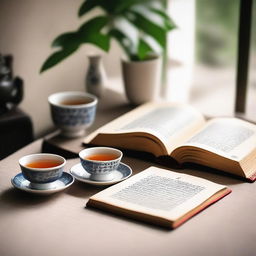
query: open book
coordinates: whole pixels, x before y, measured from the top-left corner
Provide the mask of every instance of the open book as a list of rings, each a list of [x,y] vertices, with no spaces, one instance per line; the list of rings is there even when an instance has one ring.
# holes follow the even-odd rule
[[[87,206],[94,207],[137,219],[159,225],[171,228],[175,228],[208,206],[231,192],[231,190],[225,186],[214,183],[207,180],[189,175],[174,172],[160,168],[155,167],[151,167],[122,182],[112,186],[90,197]]]
[[[126,149],[148,152],[158,157],[163,156],[170,156],[180,163],[190,162],[207,166],[237,175],[252,181],[256,180],[256,125],[250,123],[236,118],[216,118],[206,121],[202,114],[190,106],[172,103],[147,103],[127,113],[100,128],[85,138],[83,142],[87,144],[111,146]]]

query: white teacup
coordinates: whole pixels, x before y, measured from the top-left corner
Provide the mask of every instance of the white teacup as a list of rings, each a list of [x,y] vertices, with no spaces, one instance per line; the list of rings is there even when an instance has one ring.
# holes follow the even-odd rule
[[[62,134],[67,137],[78,137],[84,135],[85,129],[92,125],[94,121],[95,117],[96,109],[98,100],[95,96],[84,92],[74,91],[67,91],[53,94],[49,96],[48,101],[50,105],[52,118],[54,123],[57,127],[61,129]]]
[[[82,167],[89,173],[91,174],[90,179],[97,181],[108,181],[113,179],[114,177],[113,173],[118,167],[120,163],[121,159],[123,155],[121,151],[117,149],[108,147],[94,147],[92,148],[88,148],[81,151],[80,150],[79,156],[81,163]]]

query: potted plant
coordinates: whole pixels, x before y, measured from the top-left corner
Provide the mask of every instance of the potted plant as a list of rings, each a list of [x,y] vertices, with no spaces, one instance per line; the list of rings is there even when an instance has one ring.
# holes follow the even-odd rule
[[[80,46],[87,43],[95,45],[105,51],[109,51],[111,39],[116,39],[126,54],[126,60],[122,60],[122,68],[126,91],[128,98],[132,103],[139,104],[151,99],[153,92],[149,82],[156,81],[160,84],[160,70],[161,58],[166,47],[166,34],[175,27],[174,23],[165,11],[165,1],[155,0],[85,0],[80,7],[78,13],[79,17],[87,14],[95,8],[100,8],[104,13],[95,16],[84,22],[76,31],[72,31],[59,35],[53,42],[51,46],[58,49],[53,54],[49,56],[42,66],[41,71],[42,72],[56,65],[79,49]],[[142,98],[137,95],[141,92],[143,96]],[[136,92],[131,92],[133,87]],[[157,78],[153,76],[155,71]],[[147,77],[147,81],[142,80]]]

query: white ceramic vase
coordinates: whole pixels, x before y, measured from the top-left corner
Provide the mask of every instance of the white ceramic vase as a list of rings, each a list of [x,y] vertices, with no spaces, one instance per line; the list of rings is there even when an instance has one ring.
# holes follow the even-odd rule
[[[159,97],[160,93],[161,83],[161,71],[162,61],[160,57],[156,57],[156,58],[144,61],[128,61],[122,60],[122,72],[124,84],[125,92],[128,99],[132,104],[137,105],[150,101],[155,100]]]
[[[98,55],[91,55],[93,56],[88,56],[89,62],[88,69],[86,75],[86,91],[98,97],[99,98],[101,97],[106,83],[106,75],[102,60],[102,56]]]

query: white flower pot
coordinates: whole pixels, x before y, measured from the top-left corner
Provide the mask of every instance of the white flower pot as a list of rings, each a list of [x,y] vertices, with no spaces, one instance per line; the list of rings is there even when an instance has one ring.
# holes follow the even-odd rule
[[[128,61],[122,60],[122,72],[124,84],[126,95],[130,103],[137,105],[150,101],[155,100],[159,97],[160,92],[161,80],[161,71],[162,61],[160,57],[144,61]]]

